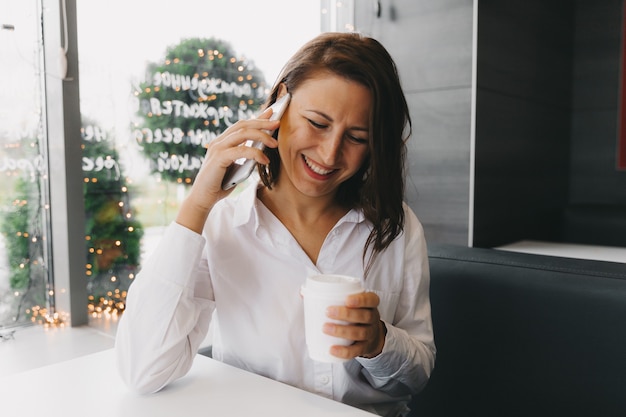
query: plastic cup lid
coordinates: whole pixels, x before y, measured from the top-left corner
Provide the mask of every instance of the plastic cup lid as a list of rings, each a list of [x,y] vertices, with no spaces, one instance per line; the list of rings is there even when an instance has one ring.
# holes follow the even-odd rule
[[[347,293],[356,293],[362,291],[362,287],[360,279],[352,276],[332,274],[321,274],[308,277],[303,287],[303,291],[309,290],[314,292],[325,293],[334,293],[338,292]]]

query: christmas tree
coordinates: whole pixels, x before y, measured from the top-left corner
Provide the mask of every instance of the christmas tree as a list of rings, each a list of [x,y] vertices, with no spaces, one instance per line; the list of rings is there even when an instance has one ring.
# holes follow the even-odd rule
[[[151,163],[151,170],[168,180],[183,184],[191,184],[202,163],[208,142],[238,120],[252,117],[265,100],[267,93],[263,74],[255,68],[254,63],[244,58],[238,58],[230,45],[226,42],[213,38],[207,39],[194,38],[181,41],[178,45],[167,48],[163,62],[148,65],[146,79],[134,92],[138,100],[138,121],[134,127],[133,136]]]
[[[83,154],[84,198],[86,221],[85,235],[87,252],[86,273],[90,312],[94,315],[107,314],[117,314],[124,310],[126,293],[139,267],[140,243],[143,232],[141,224],[137,221],[131,208],[130,187],[122,173],[119,163],[119,155],[106,132],[93,125],[86,125],[81,129]]]

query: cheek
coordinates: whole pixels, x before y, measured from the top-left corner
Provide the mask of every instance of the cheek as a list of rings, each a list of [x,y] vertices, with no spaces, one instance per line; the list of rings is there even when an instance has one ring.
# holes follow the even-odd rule
[[[278,140],[279,144],[288,145],[295,140],[293,139],[299,135],[300,135],[299,128],[295,125],[289,121],[282,119],[280,127],[278,131]]]
[[[354,165],[354,170],[357,171],[363,164],[366,160],[369,153],[367,149],[357,149],[359,148],[355,149],[347,155],[345,155],[349,158],[351,165]]]
[[[306,135],[303,135],[302,129],[294,128],[290,125],[290,129],[286,129],[283,131],[279,131],[278,142],[278,151],[281,161],[281,165],[283,168],[287,166],[293,166],[299,151],[304,147],[303,138],[306,138]]]
[[[288,153],[293,156],[304,149],[306,149],[314,145],[315,141],[306,128],[300,127],[293,127],[283,135],[279,137],[279,150],[281,147],[285,157]]]

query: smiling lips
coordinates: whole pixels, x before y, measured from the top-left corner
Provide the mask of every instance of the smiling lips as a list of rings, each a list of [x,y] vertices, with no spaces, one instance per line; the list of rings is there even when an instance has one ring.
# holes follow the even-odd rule
[[[320,166],[310,159],[303,155],[303,159],[308,168],[316,174],[320,176],[328,176],[333,173],[337,171],[338,170],[332,169],[327,169]]]

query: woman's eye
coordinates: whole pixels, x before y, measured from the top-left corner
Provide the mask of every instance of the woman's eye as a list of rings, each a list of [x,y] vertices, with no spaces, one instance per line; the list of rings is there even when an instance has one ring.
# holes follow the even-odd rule
[[[354,136],[348,135],[348,139],[358,144],[367,144],[368,142],[368,140],[367,139]]]
[[[322,129],[327,127],[326,125],[318,123],[310,119],[308,119],[308,122],[314,127],[318,129]]]

